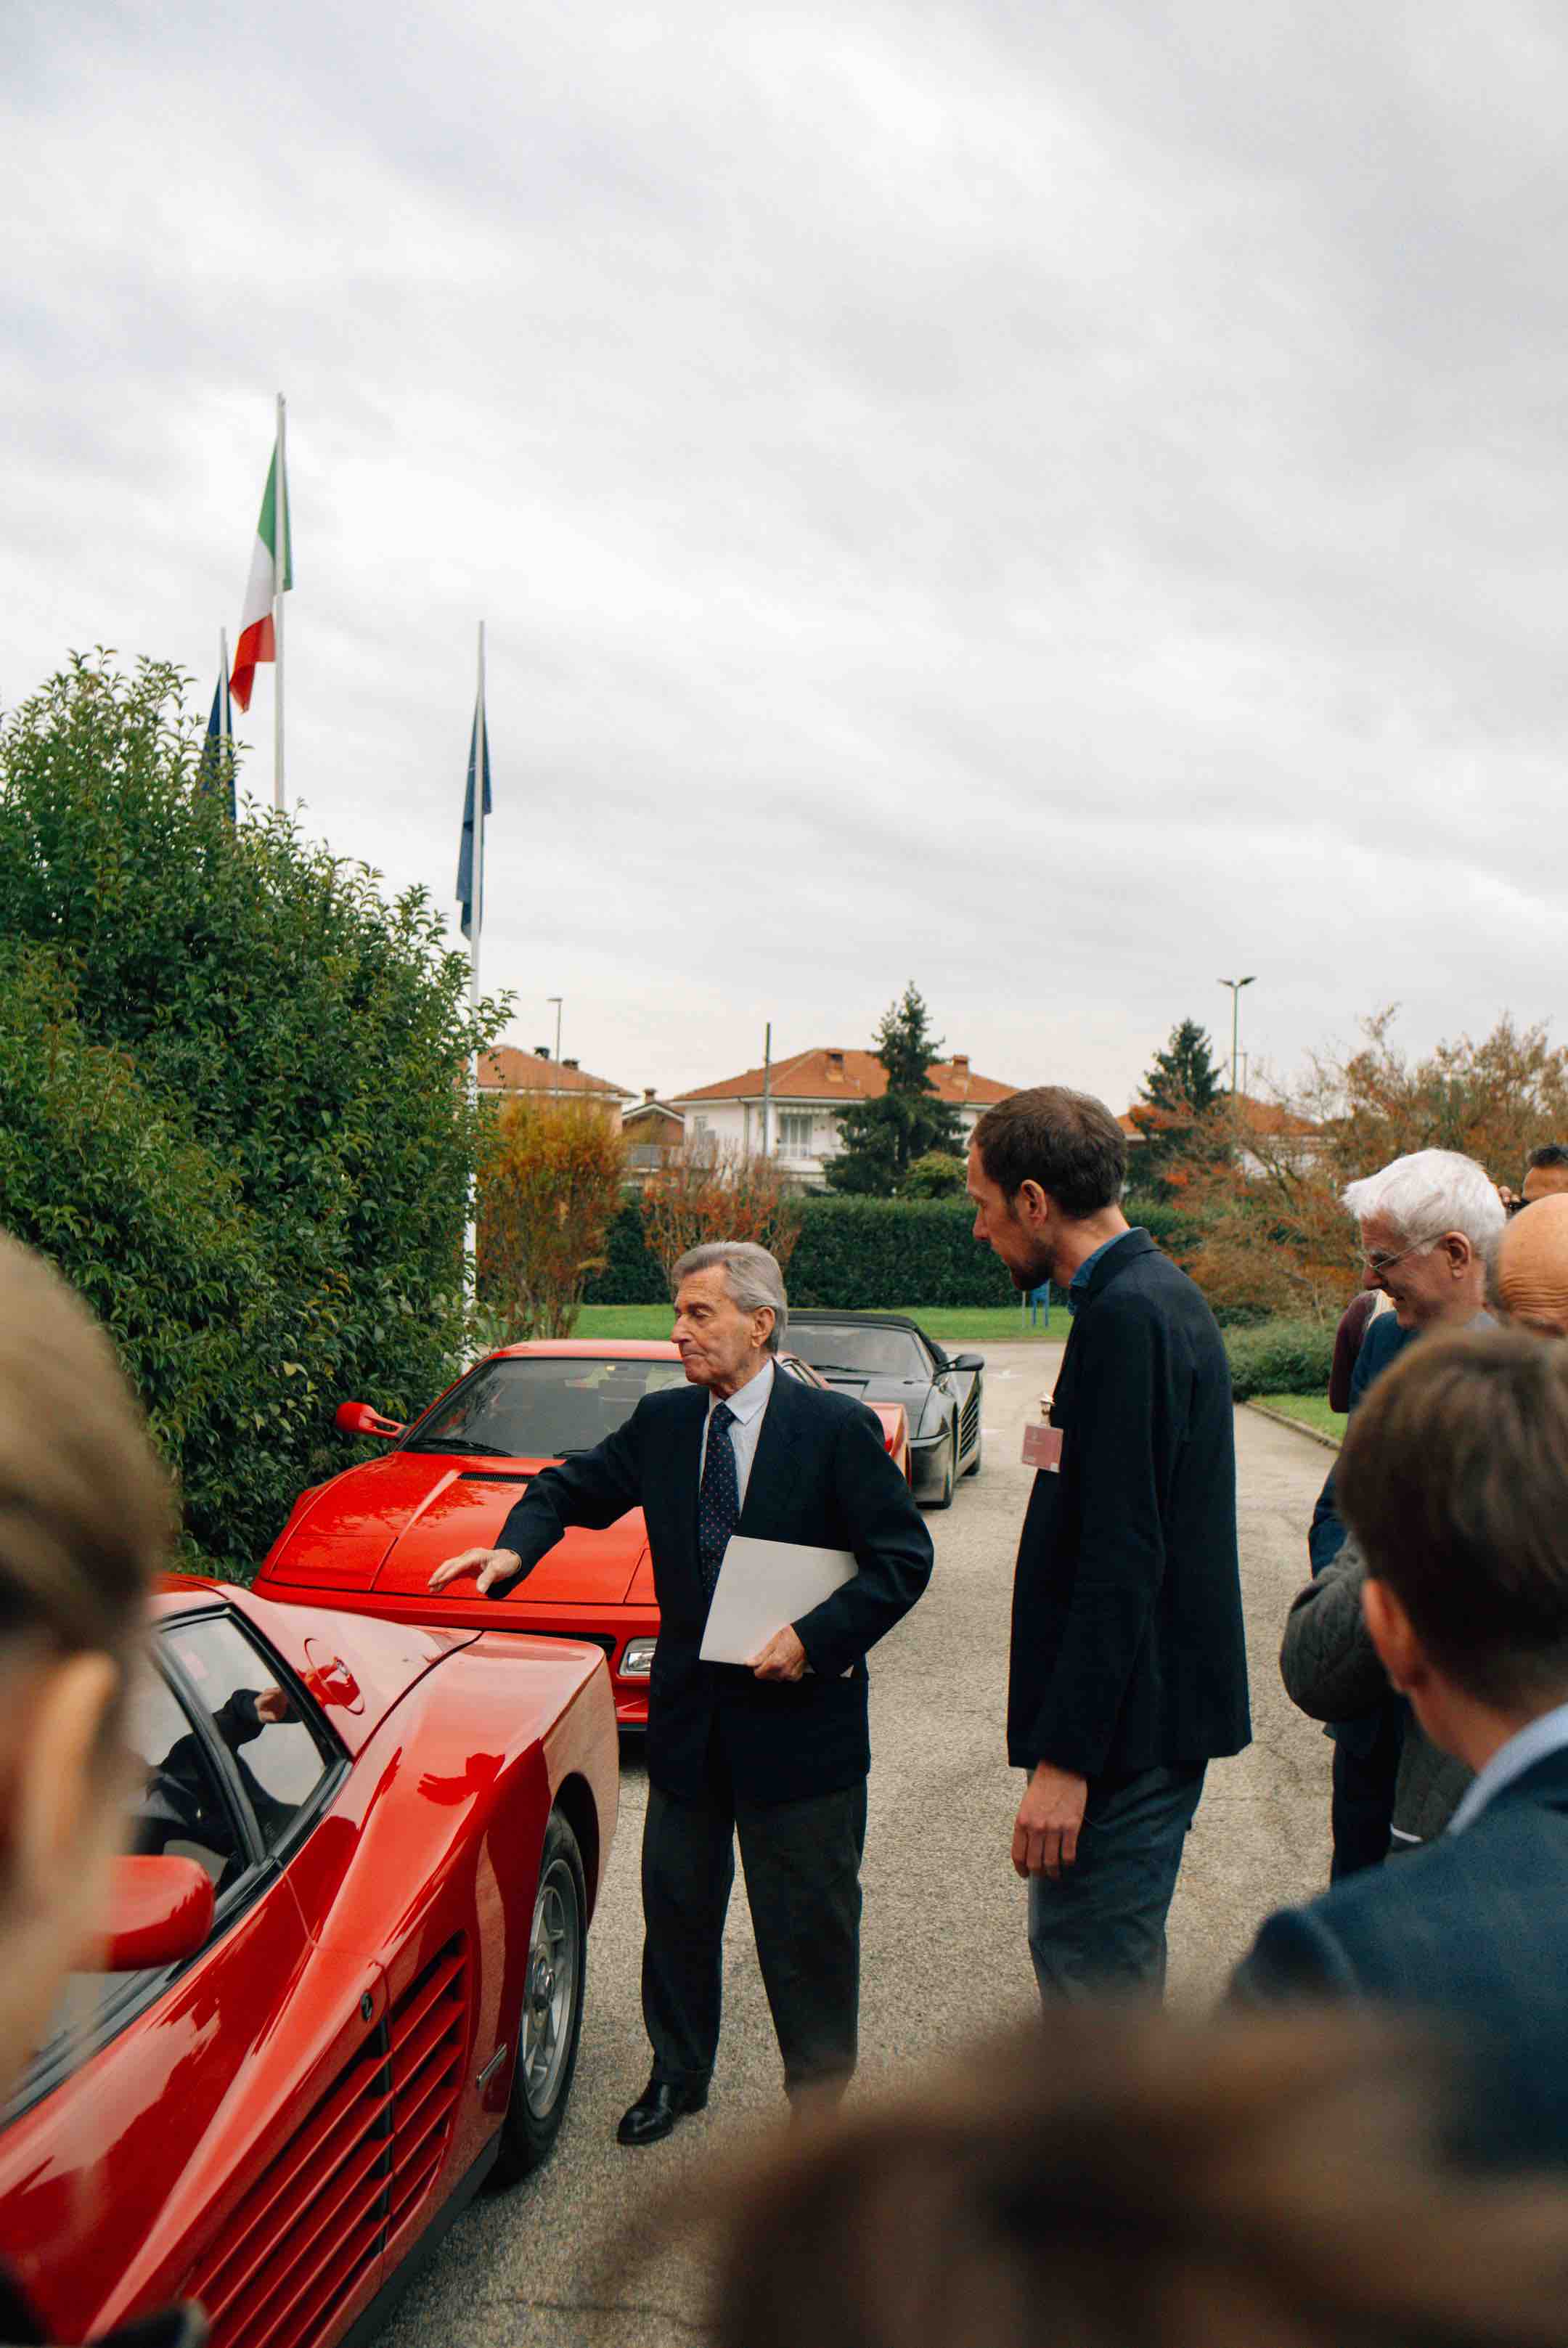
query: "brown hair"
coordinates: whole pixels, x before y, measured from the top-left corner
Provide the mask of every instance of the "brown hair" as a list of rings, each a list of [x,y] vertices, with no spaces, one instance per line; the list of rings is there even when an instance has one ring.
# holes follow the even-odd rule
[[[1380,1376],[1350,1423],[1335,1477],[1340,1509],[1366,1551],[1368,1572],[1396,1593],[1424,1650],[1447,1678],[1481,1702],[1505,1709],[1568,1686],[1568,1345],[1518,1330],[1426,1336]]]
[[[989,1109],[977,1124],[973,1138],[985,1174],[1011,1201],[1026,1179],[1035,1180],[1069,1219],[1083,1220],[1115,1203],[1120,1198],[1127,1167],[1127,1143],[1116,1118],[1099,1099],[1061,1086],[1045,1086],[1024,1090]]]
[[[170,1489],[109,1341],[89,1313],[46,1259],[0,1232],[0,1652],[14,1643],[39,1640],[66,1653],[101,1650],[128,1668],[142,1632],[149,1584],[167,1557],[173,1523]]]
[[[1197,2026],[1115,2009],[1075,2013],[1068,2031],[1026,2031],[977,2048],[953,2075],[856,2110],[824,2132],[792,2131],[739,2178],[702,2196],[703,2225],[722,2225],[714,2315],[721,2348],[1476,2348],[1560,2343],[1568,2267],[1568,2199],[1556,2186],[1474,2184],[1442,2168],[1435,2151],[1436,2093],[1425,2043],[1344,2016],[1234,2014]]]

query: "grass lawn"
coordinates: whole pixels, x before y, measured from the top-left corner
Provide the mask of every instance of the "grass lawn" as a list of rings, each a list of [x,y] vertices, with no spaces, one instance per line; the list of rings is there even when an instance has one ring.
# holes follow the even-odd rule
[[[1342,1437],[1346,1424],[1346,1416],[1331,1410],[1324,1395],[1276,1394],[1256,1397],[1269,1408],[1303,1422],[1318,1433],[1329,1436],[1337,1440]]]
[[[1070,1319],[1064,1308],[1052,1308],[1048,1321],[1043,1310],[1031,1326],[1027,1310],[1007,1305],[994,1308],[923,1308],[917,1305],[900,1304],[888,1308],[914,1318],[930,1336],[948,1346],[959,1343],[972,1344],[1050,1339],[1061,1343],[1066,1337]],[[669,1336],[672,1319],[668,1307],[655,1306],[584,1306],[574,1334],[582,1338],[664,1338]]]

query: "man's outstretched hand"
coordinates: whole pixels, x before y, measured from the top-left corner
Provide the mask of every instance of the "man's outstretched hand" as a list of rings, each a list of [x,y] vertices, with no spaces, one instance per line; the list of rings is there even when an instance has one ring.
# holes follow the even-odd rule
[[[520,1571],[522,1561],[518,1554],[509,1550],[478,1547],[466,1550],[443,1562],[430,1577],[428,1588],[435,1592],[468,1573],[477,1574],[477,1594],[485,1595],[494,1587],[511,1579]]]

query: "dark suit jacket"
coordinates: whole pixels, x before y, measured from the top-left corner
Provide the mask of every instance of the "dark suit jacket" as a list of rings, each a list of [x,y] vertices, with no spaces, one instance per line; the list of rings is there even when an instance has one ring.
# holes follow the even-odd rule
[[[647,1750],[650,1778],[668,1794],[692,1800],[705,1791],[715,1739],[738,1798],[765,1805],[815,1797],[853,1785],[869,1767],[866,1653],[919,1598],[931,1573],[932,1544],[903,1476],[887,1456],[876,1416],[855,1398],[810,1387],[775,1371],[737,1530],[750,1537],[853,1550],[859,1569],[853,1581],[794,1624],[812,1668],[798,1683],[761,1683],[746,1668],[702,1663],[698,1654],[708,1608],[698,1561],[696,1529],[700,1454],[709,1395],[695,1385],[648,1395],[622,1426],[592,1449],[537,1475],[497,1536],[497,1546],[516,1550],[528,1571],[573,1524],[602,1528],[638,1505],[644,1510],[661,1622],[651,1684]]]
[[[1350,1877],[1307,1907],[1279,1911],[1266,1922],[1232,1982],[1236,2003],[1358,1999],[1430,2016],[1469,2054],[1473,2087],[1460,2127],[1460,2144],[1474,2157],[1507,2163],[1568,2164],[1568,1750],[1546,1756],[1499,1792],[1471,1824],[1386,1866]]]
[[[1146,1231],[1132,1230],[1099,1258],[1074,1320],[1052,1401],[1051,1422],[1064,1433],[1060,1470],[1037,1472],[1016,1566],[1008,1722],[1009,1761],[1027,1769],[1044,1760],[1092,1780],[1116,1780],[1153,1766],[1189,1766],[1245,1747],[1250,1729],[1236,1539],[1233,1406],[1228,1365],[1214,1319],[1193,1282],[1157,1250]]]

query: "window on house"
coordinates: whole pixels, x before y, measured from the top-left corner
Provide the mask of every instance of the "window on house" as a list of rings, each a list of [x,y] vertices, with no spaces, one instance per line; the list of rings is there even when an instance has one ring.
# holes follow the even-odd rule
[[[813,1155],[813,1132],[814,1119],[811,1111],[780,1111],[778,1121],[778,1154],[787,1159],[804,1159]]]

